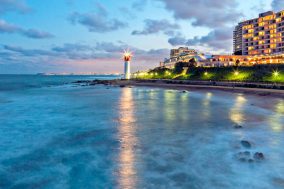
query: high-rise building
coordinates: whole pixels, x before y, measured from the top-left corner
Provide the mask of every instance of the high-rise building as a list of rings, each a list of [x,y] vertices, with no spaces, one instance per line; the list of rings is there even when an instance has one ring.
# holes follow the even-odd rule
[[[270,12],[261,13],[258,18],[253,19],[244,21],[239,23],[235,28],[234,33],[234,55],[265,55],[279,53],[284,53],[284,11],[278,12],[268,11]]]

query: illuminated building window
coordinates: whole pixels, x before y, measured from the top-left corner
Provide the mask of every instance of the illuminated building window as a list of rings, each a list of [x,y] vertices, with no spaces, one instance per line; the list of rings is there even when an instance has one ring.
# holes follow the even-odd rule
[[[259,37],[254,37],[253,39],[254,41],[258,41],[259,39]]]
[[[262,39],[260,42],[259,40],[259,43],[260,45],[265,43],[264,42]]]
[[[259,36],[264,36],[265,33],[262,31],[263,32],[259,32]]]
[[[275,49],[276,48],[276,44],[271,44],[271,48]]]
[[[260,22],[262,23],[259,23],[259,26],[264,26],[264,22]]]
[[[275,34],[277,32],[275,28],[274,30],[270,30],[270,32],[271,34]]]
[[[248,47],[248,50],[254,50],[254,48],[255,47],[252,46]]]

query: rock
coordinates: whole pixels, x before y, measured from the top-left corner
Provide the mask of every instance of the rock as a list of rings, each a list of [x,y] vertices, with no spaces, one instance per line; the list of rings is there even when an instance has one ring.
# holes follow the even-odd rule
[[[249,159],[248,161],[249,163],[253,163],[255,161],[253,159]]]
[[[264,154],[260,152],[256,152],[253,157],[255,160],[260,161],[265,159]]]
[[[242,162],[246,162],[246,158],[240,158],[238,159]]]
[[[182,90],[182,93],[186,93],[188,92],[184,90],[183,92]]]
[[[248,151],[244,151],[246,152],[240,152],[236,154],[236,158],[240,161],[245,162],[249,161],[251,158],[251,153]]]
[[[240,152],[236,155],[240,156],[245,157],[250,157],[251,153],[248,151],[244,151],[246,152]]]
[[[234,126],[235,129],[240,129],[244,127],[238,124],[237,124],[235,125]]]
[[[124,85],[120,85],[121,88],[127,87]]]
[[[273,181],[274,183],[280,186],[284,187],[284,178],[274,178]]]
[[[248,141],[242,140],[241,143],[242,146],[246,148],[251,148],[252,146],[250,142]]]

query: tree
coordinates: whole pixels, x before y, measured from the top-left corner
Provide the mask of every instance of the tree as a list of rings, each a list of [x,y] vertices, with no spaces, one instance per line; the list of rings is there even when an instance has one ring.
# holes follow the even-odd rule
[[[189,60],[189,65],[187,66],[192,67],[196,67],[197,66],[197,62],[195,58],[193,58]]]
[[[238,59],[237,58],[235,65],[238,67],[240,64],[240,60]]]

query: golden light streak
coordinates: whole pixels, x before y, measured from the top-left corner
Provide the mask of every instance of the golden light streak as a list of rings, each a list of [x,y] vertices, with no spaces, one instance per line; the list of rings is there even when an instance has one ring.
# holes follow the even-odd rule
[[[132,89],[124,88],[121,95],[119,108],[120,112],[119,123],[120,124],[118,129],[119,133],[119,137],[121,144],[120,152],[118,162],[119,160],[119,178],[118,182],[121,188],[136,188],[136,176],[137,172],[135,168],[135,146],[137,145],[136,128],[135,124],[136,120],[134,112],[135,105],[133,100]]]

